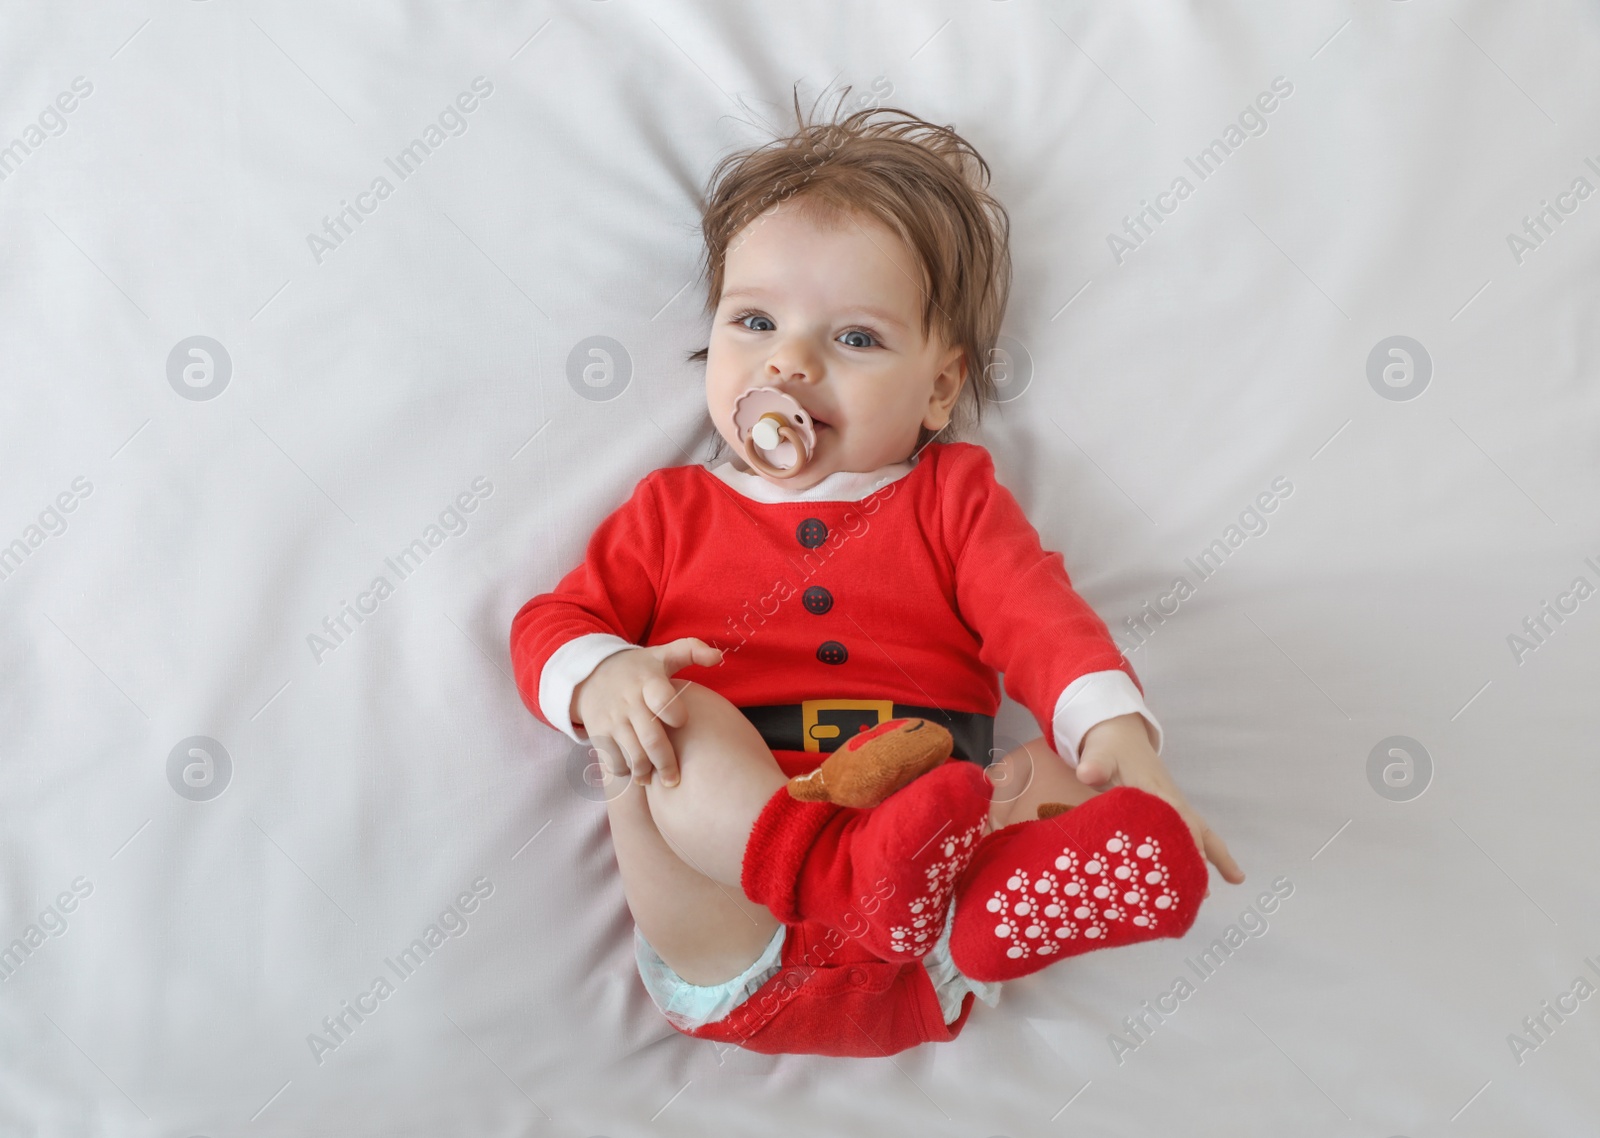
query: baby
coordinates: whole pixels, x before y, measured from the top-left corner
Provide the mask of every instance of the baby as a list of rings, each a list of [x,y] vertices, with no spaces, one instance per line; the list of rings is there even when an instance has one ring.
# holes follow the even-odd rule
[[[988,165],[958,134],[889,107],[806,124],[796,133],[722,162],[712,176],[702,220],[712,331],[703,358],[711,425],[742,459],[654,470],[590,537],[584,562],[518,612],[510,634],[517,685],[534,716],[597,752],[640,973],[653,1000],[678,1032],[759,1051],[878,1056],[958,1036],[977,997],[994,1007],[1001,983],[1083,951],[1186,933],[1208,891],[1206,857],[1231,884],[1245,879],[1224,843],[1187,804],[1160,761],[1161,729],[1103,622],[1071,588],[1060,553],[1047,552],[981,446],[949,438],[980,417],[1010,284],[1007,214],[987,191]],[[995,760],[991,751],[1000,674],[1045,734]],[[756,389],[792,413],[779,446],[735,411],[741,396]]]

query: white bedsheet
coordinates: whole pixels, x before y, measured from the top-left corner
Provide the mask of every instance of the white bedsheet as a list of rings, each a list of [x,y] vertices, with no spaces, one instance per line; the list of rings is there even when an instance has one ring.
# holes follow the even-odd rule
[[[254,4],[161,0],[155,4],[9,5],[0,15],[0,547],[0,947],[0,1055],[0,1134],[45,1136],[846,1134],[1575,1135],[1593,1130],[1600,1029],[1594,690],[1600,682],[1599,390],[1600,28],[1591,5],[1402,2],[1267,4],[816,3]],[[956,126],[987,156],[1015,227],[1016,285],[1006,327],[1007,402],[983,427],[1001,475],[1128,650],[1165,731],[1168,766],[1249,874],[1214,890],[1189,937],[1071,960],[1008,988],[951,1043],[874,1061],[726,1054],[673,1033],[641,989],[602,805],[574,789],[570,743],[529,716],[510,681],[506,634],[516,608],[575,564],[591,529],[651,469],[707,456],[698,366],[697,195],[718,156],[786,123],[793,81],[807,104],[828,84]],[[615,397],[579,391],[592,337],[610,337]],[[1210,973],[1191,965],[1234,925],[1235,950]],[[349,1005],[372,1009],[339,1041],[322,1023]],[[1008,702],[999,729],[1020,741],[1037,729]]]

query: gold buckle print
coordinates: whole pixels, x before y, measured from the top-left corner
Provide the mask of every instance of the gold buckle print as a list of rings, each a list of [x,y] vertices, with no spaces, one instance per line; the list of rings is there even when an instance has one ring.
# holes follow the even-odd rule
[[[877,723],[881,724],[893,718],[893,700],[847,699],[813,699],[801,701],[803,721],[802,734],[804,749],[809,752],[821,752],[820,740],[837,738],[841,733],[839,725],[819,722],[819,712],[834,710],[863,710],[876,711],[878,715]]]

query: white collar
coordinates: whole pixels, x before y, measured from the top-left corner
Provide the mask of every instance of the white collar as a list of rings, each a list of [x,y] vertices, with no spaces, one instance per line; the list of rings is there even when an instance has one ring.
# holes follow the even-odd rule
[[[835,471],[804,491],[789,491],[752,472],[738,471],[729,459],[709,472],[746,497],[766,503],[825,501],[860,501],[884,486],[905,476],[914,469],[915,463],[909,460],[887,465],[871,472]]]

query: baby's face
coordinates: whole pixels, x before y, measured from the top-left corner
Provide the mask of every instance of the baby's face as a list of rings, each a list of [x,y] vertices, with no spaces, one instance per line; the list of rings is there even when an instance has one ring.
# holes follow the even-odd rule
[[[966,374],[962,349],[944,345],[936,330],[930,340],[921,333],[921,271],[913,253],[893,232],[874,219],[852,214],[836,227],[816,223],[785,202],[758,218],[731,241],[725,262],[724,286],[710,336],[707,364],[707,402],[714,424],[741,460],[744,453],[731,419],[737,398],[752,388],[771,385],[797,399],[817,424],[817,445],[812,460],[798,476],[768,480],[792,490],[805,490],[836,470],[868,472],[911,457],[921,425],[936,431],[946,425]]]

